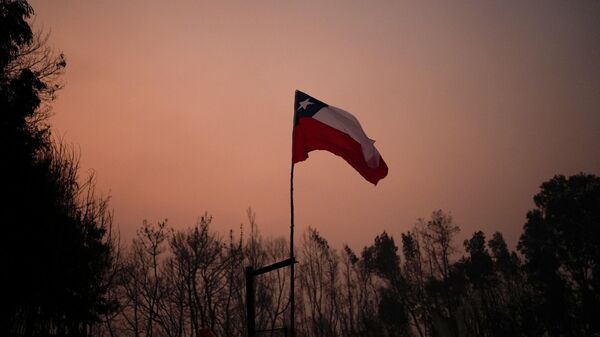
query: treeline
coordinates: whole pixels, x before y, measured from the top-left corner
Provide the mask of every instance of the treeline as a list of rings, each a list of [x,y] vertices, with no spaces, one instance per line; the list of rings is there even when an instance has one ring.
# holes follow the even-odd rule
[[[253,212],[248,211],[248,224],[224,236],[211,228],[212,217],[205,213],[193,227],[179,231],[163,222],[156,224],[144,223],[131,243],[122,243],[112,229],[112,216],[106,199],[95,195],[93,176],[79,177],[78,156],[72,149],[52,137],[48,119],[67,60],[46,45],[47,35],[33,32],[28,21],[34,11],[25,0],[0,0],[0,177],[2,241],[0,249],[0,336],[123,336],[148,337],[205,336],[209,328],[219,336],[246,336],[244,266],[261,267],[289,257],[287,240],[266,238],[259,233]],[[501,234],[477,232],[461,244],[456,238],[459,229],[448,212],[434,211],[429,218],[418,220],[412,229],[395,239],[384,232],[374,238],[373,244],[356,251],[348,247],[334,250],[316,229],[309,229],[297,242],[296,336],[599,336],[600,326],[596,316],[600,311],[600,177],[580,174],[569,177],[558,175],[543,184],[534,199],[536,207],[529,212],[516,251],[510,251]],[[281,270],[259,276],[256,287],[257,330],[265,330],[289,326],[289,271]]]
[[[600,200],[600,179],[586,174],[568,178],[557,176],[542,186],[542,191],[535,198],[538,207],[530,212],[516,252],[509,249],[501,233],[495,232],[488,238],[479,230],[461,244],[455,241],[459,228],[448,213],[438,210],[427,219],[419,219],[412,229],[402,234],[399,242],[385,232],[375,237],[374,242],[357,253],[347,246],[337,251],[313,228],[304,233],[297,246],[296,329],[299,336],[592,336],[599,331],[594,315],[598,313],[597,269],[598,208],[592,209]],[[94,334],[105,336],[203,336],[203,329],[209,328],[219,336],[246,336],[244,266],[260,267],[289,258],[288,243],[284,238],[265,238],[259,233],[253,212],[248,211],[249,233],[222,237],[210,228],[212,218],[205,214],[193,228],[175,231],[163,222],[156,225],[144,224],[131,244],[121,250],[110,295],[120,306],[95,327]],[[257,330],[271,330],[289,325],[289,269],[284,269],[261,275],[257,280],[256,294]],[[280,336],[281,332],[266,331],[258,335]]]

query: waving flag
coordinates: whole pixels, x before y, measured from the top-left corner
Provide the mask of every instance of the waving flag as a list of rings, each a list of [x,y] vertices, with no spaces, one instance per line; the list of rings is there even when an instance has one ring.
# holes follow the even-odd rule
[[[295,95],[292,162],[296,163],[306,160],[310,151],[317,150],[325,150],[343,158],[367,180],[376,185],[378,181],[386,176],[388,172],[388,167],[374,145],[374,140],[368,138],[357,119],[351,114],[345,111],[327,104],[300,91],[296,91]]]

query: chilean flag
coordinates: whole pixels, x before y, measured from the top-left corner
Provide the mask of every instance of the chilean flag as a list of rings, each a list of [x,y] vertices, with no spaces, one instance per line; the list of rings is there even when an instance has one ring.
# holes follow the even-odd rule
[[[351,114],[345,111],[327,104],[300,91],[295,92],[292,160],[293,164],[306,160],[310,151],[317,150],[325,150],[343,158],[367,180],[375,185],[388,174],[388,167],[374,145],[374,140],[368,138],[357,119]]]

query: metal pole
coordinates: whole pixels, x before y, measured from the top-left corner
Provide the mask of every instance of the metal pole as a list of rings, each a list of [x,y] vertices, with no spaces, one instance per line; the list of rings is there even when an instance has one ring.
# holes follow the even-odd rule
[[[245,267],[246,289],[246,296],[247,318],[247,337],[255,337],[256,333],[255,326],[255,304],[254,283],[253,266]]]
[[[294,268],[295,263],[290,264],[290,331],[290,337],[295,337],[295,310],[294,289],[295,279],[294,272],[295,266]],[[290,237],[290,257],[293,261],[295,259],[294,254],[294,208],[293,189],[294,167],[293,161],[291,166],[290,181],[290,198],[291,214]]]
[[[272,264],[252,271],[253,276],[258,276],[262,274],[266,273],[282,268],[286,267],[296,262],[292,259],[290,258],[285,260],[277,262]]]

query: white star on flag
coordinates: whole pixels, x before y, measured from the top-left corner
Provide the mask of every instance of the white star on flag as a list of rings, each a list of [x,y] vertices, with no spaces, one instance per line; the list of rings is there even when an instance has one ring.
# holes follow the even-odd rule
[[[305,109],[306,111],[307,106],[311,104],[315,104],[311,102],[310,103],[309,98],[307,98],[307,99],[301,102],[299,102],[299,106],[298,110],[303,109]]]

